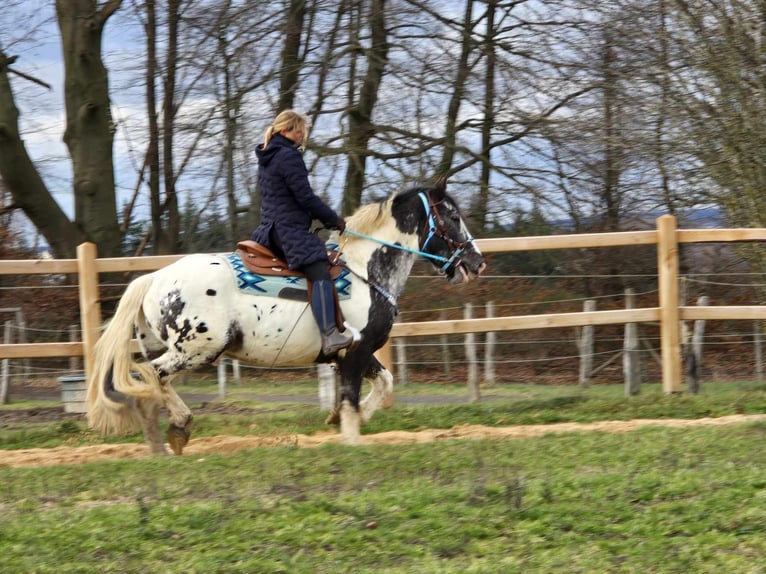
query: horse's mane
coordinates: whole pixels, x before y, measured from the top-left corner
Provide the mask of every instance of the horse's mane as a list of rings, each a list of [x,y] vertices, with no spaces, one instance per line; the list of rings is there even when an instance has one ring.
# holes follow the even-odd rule
[[[359,233],[368,234],[379,228],[383,220],[392,216],[392,205],[396,199],[405,199],[426,189],[422,187],[415,187],[402,191],[395,192],[385,199],[362,206],[346,219],[347,224],[349,228]]]
[[[390,206],[394,196],[392,196],[386,199],[362,206],[346,219],[347,226],[357,232],[367,234],[378,228],[384,218],[389,217],[391,213]]]

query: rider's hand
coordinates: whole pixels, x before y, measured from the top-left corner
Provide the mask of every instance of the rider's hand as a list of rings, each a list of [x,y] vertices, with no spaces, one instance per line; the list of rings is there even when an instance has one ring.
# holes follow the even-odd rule
[[[346,225],[345,221],[343,217],[339,216],[335,222],[328,227],[331,229],[336,229],[341,233],[345,232]]]

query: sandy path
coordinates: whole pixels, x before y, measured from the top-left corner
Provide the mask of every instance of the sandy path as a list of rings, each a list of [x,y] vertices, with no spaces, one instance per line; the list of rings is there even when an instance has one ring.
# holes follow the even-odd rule
[[[766,414],[733,415],[714,418],[688,419],[636,419],[628,421],[605,421],[590,423],[561,423],[545,425],[522,425],[502,427],[489,427],[481,425],[462,425],[447,429],[426,429],[415,431],[394,431],[363,435],[364,444],[399,444],[424,443],[450,439],[511,439],[540,437],[552,433],[582,432],[586,431],[625,432],[648,426],[684,427],[701,425],[716,426],[747,422],[766,421]],[[86,462],[141,458],[149,456],[145,445],[125,443],[74,447],[66,446],[13,450],[0,450],[0,466],[25,467],[80,464]],[[324,444],[341,442],[341,435],[332,429],[310,435],[297,434],[266,436],[221,436],[192,439],[184,451],[184,456],[197,456],[212,453],[232,453],[247,449],[290,445],[302,447],[312,447]]]

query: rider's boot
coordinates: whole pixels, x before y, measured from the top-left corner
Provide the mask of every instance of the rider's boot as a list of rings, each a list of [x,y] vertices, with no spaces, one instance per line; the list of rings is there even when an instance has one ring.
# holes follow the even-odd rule
[[[329,280],[320,280],[313,283],[311,307],[321,334],[322,346],[322,353],[326,356],[332,356],[342,349],[349,347],[353,342],[353,337],[349,334],[341,333],[336,325],[335,304],[333,293],[333,283]]]

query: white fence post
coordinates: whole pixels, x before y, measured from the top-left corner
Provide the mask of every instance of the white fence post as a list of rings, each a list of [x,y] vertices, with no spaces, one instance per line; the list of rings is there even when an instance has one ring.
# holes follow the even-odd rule
[[[763,369],[762,334],[763,324],[761,320],[755,320],[753,325],[754,333],[754,345],[755,371],[756,379],[759,383],[763,383]]]
[[[585,325],[580,330],[580,336],[578,342],[580,358],[579,383],[580,387],[587,388],[590,384],[593,367],[594,337],[594,327],[591,325]],[[584,300],[583,309],[584,312],[591,312],[596,310],[596,302],[592,299]]]
[[[496,381],[495,372],[495,362],[494,362],[497,333],[492,331],[486,333],[485,342],[484,365],[484,383],[488,385],[494,385]],[[494,318],[494,302],[490,301],[486,305],[486,318]]]
[[[406,351],[406,342],[404,338],[396,338],[393,343],[395,351],[397,375],[397,382],[402,385],[407,385],[409,377],[408,373]]]
[[[705,326],[705,320],[695,320],[690,343],[687,349],[686,357],[687,361],[686,376],[687,387],[690,393],[695,394],[699,392],[699,383],[701,375],[702,348]],[[707,306],[709,302],[709,296],[700,296],[696,305],[701,306]]]
[[[624,392],[626,396],[633,396],[640,392],[641,377],[640,370],[640,354],[639,352],[640,342],[638,334],[638,324],[634,322],[625,323],[624,335],[623,358]],[[628,310],[636,308],[635,299],[635,291],[631,288],[625,289],[625,305]]]
[[[330,411],[335,407],[336,401],[336,376],[335,369],[326,363],[317,364],[318,386],[318,394],[320,411]]]
[[[219,398],[224,398],[226,394],[226,358],[221,358],[217,366],[218,392]]]
[[[440,337],[442,360],[445,378],[449,379],[451,372],[451,360],[448,335],[442,334]],[[447,314],[446,310],[441,310],[438,320],[443,321],[447,320]]]
[[[234,382],[239,385],[241,384],[241,374],[240,361],[237,359],[232,359],[232,370]]]
[[[476,347],[475,341],[476,337],[476,333],[467,333],[465,337],[465,351],[467,363],[467,382],[469,390],[469,401],[474,402],[480,400],[480,394],[478,376],[478,367]],[[473,318],[473,307],[471,303],[466,303],[464,307],[464,319],[469,319]]]
[[[9,398],[10,359],[7,358],[2,360],[2,367],[0,373],[0,404],[9,404]],[[12,321],[6,320],[4,324],[4,344],[13,344]]]

